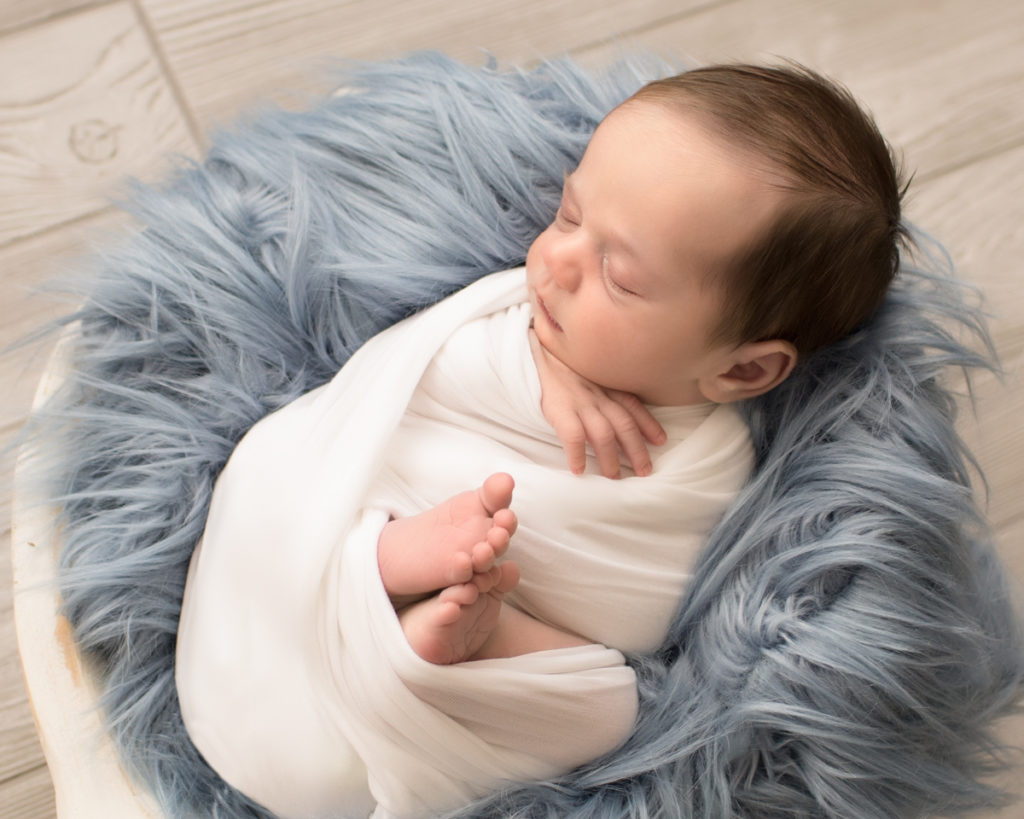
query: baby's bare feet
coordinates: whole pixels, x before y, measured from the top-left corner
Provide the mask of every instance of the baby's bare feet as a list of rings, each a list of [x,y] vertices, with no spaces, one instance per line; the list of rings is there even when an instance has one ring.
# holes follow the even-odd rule
[[[505,473],[496,473],[488,478],[479,489],[460,493],[434,508],[411,517],[394,519],[384,526],[378,541],[378,566],[385,589],[398,607],[409,601],[401,599],[430,593],[472,581],[476,575],[487,573],[506,550],[517,525],[516,515],[509,509],[514,485],[513,479]]]
[[[518,584],[520,575],[518,567],[514,562],[505,562],[473,577],[470,582],[449,586],[434,596],[406,607],[399,612],[399,619],[408,643],[421,658],[433,664],[452,664],[470,659],[486,642],[498,624],[502,598]]]

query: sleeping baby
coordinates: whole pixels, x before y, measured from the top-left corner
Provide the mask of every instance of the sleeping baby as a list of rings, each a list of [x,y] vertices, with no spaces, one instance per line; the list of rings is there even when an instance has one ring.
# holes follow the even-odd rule
[[[610,752],[629,737],[637,710],[636,682],[625,656],[660,647],[706,537],[751,475],[755,456],[736,403],[768,392],[788,377],[800,355],[840,339],[874,313],[892,280],[905,236],[900,223],[901,185],[888,146],[847,92],[805,69],[715,65],[651,83],[610,113],[597,128],[576,170],[567,175],[555,220],[529,247],[525,267],[488,276],[366,342],[332,381],[262,420],[240,442],[217,483],[204,536],[192,559],[179,629],[176,677],[185,724],[197,748],[225,780],[282,817],[433,816],[512,783],[556,776]]]

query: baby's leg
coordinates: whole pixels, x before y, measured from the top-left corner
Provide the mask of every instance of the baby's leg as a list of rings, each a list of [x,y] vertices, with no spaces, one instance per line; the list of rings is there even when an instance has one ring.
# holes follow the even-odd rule
[[[540,651],[590,645],[593,641],[544,623],[509,605],[502,605],[498,621],[488,640],[482,644],[472,658],[478,660],[512,657]]]
[[[436,507],[414,516],[391,520],[383,529],[378,541],[378,566],[384,586],[397,608],[406,605],[411,598],[472,581],[475,575],[488,572],[506,550],[517,523],[515,515],[510,509],[514,480],[503,472],[489,477],[479,489],[460,493]]]

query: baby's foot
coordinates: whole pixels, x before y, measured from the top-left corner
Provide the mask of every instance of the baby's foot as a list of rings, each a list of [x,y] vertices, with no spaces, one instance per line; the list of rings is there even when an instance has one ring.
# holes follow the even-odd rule
[[[425,594],[470,582],[476,575],[488,572],[506,550],[517,525],[516,515],[509,509],[514,485],[513,479],[505,473],[496,473],[488,478],[479,489],[460,493],[432,509],[411,517],[394,519],[384,526],[378,541],[378,566],[385,589],[392,599]],[[396,606],[408,602],[398,599]]]
[[[422,659],[435,664],[452,664],[470,659],[484,644],[498,625],[503,596],[518,584],[520,575],[518,565],[508,561],[476,575],[470,582],[450,586],[431,598],[413,604],[399,611],[399,619],[408,643]]]

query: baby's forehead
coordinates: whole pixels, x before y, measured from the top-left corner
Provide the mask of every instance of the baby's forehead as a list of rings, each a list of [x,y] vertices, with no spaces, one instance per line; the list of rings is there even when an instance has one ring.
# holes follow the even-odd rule
[[[692,141],[696,133],[715,146],[719,157],[768,186],[785,192],[793,188],[792,175],[773,157],[731,130],[729,125],[708,111],[681,103],[670,103],[657,98],[631,97],[610,111],[598,125],[591,137],[591,143],[602,128],[614,127],[622,123],[635,128],[675,128],[681,142]],[[643,155],[643,145],[635,147]]]

